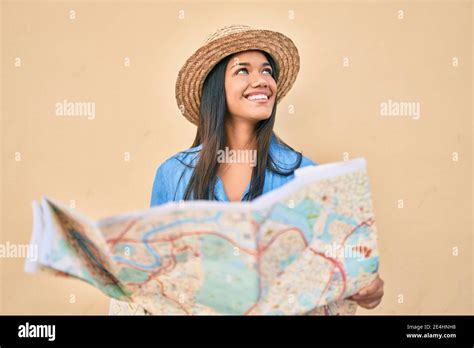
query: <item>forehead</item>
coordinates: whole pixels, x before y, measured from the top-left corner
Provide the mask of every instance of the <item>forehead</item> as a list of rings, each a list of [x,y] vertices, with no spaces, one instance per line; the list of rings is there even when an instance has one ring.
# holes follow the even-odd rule
[[[228,66],[232,66],[237,62],[247,62],[251,64],[260,64],[263,62],[268,62],[268,61],[266,57],[262,51],[254,50],[248,50],[250,51],[245,51],[234,54],[231,58],[228,63]]]

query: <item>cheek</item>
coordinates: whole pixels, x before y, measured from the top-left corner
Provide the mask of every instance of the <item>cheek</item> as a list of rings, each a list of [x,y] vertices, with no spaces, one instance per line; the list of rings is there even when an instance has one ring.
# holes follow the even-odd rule
[[[270,88],[275,95],[277,91],[277,85],[274,79],[272,78],[270,78],[267,80]]]
[[[245,87],[238,84],[233,84],[232,86],[228,86],[228,85],[225,86],[226,96],[226,100],[229,107],[236,106],[238,106],[238,102],[239,103],[243,101],[243,94],[245,91]]]

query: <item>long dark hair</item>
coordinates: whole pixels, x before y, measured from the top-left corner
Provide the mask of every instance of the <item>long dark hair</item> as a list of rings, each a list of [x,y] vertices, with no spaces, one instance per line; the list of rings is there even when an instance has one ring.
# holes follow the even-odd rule
[[[227,108],[224,83],[226,67],[228,62],[234,54],[232,54],[222,59],[209,73],[204,82],[201,96],[199,122],[195,138],[191,148],[202,144],[198,160],[195,166],[191,177],[185,191],[184,200],[196,199],[213,200],[219,164],[217,160],[218,150],[223,150],[226,145],[226,137],[224,125]],[[273,131],[277,106],[276,100],[270,117],[257,123],[255,131],[257,143],[257,160],[256,165],[253,169],[249,190],[244,199],[251,200],[261,195],[263,191],[266,169],[278,174],[287,176],[292,174],[301,164],[302,154],[296,151],[280,139]],[[297,157],[294,167],[283,169],[276,164],[269,151],[271,139],[273,134],[281,145],[295,152]],[[271,55],[266,52],[262,51],[268,60],[272,69],[272,76],[278,83],[279,72],[278,67]]]

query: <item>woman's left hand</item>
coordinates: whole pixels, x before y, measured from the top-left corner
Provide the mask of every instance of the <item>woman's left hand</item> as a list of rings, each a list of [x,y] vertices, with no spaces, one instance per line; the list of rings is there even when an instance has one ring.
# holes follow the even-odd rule
[[[372,309],[379,305],[381,301],[384,294],[383,288],[384,282],[377,274],[377,278],[369,285],[363,288],[356,294],[348,298],[355,301],[356,301],[358,305],[364,308],[368,309]]]

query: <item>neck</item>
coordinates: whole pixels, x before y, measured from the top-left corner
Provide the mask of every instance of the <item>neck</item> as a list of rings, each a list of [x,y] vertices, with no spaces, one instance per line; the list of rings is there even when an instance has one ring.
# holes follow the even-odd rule
[[[229,118],[225,124],[226,140],[226,144],[229,148],[234,149],[243,149],[247,150],[252,149],[256,149],[255,124],[244,120],[238,120],[233,118]]]

